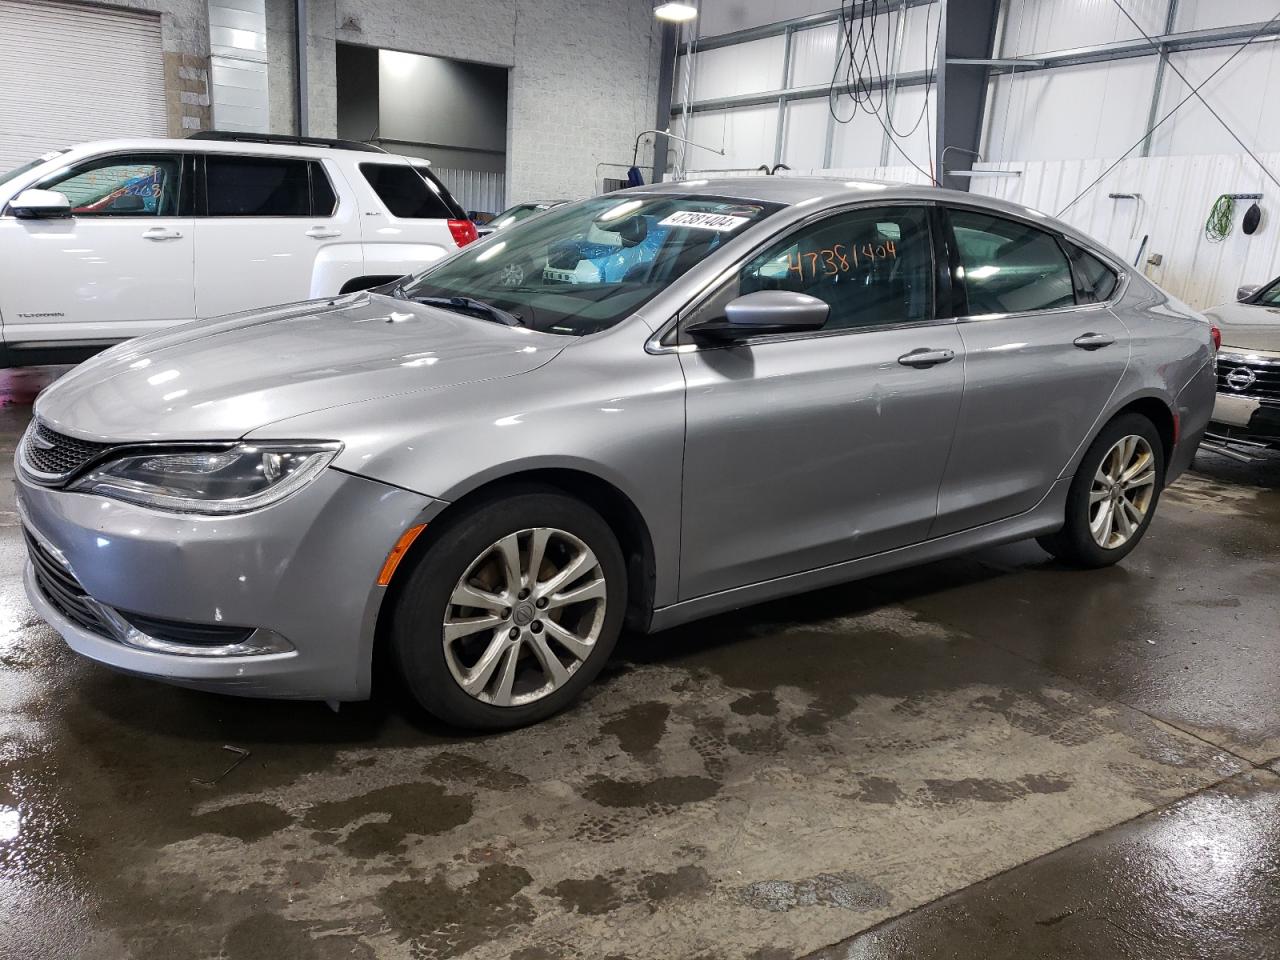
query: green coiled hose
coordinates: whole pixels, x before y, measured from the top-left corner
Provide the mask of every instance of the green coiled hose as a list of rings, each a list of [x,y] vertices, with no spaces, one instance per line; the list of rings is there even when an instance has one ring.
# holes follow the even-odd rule
[[[1205,236],[1211,242],[1221,242],[1230,234],[1234,210],[1234,201],[1230,195],[1225,194],[1218,197],[1213,206],[1205,225]]]

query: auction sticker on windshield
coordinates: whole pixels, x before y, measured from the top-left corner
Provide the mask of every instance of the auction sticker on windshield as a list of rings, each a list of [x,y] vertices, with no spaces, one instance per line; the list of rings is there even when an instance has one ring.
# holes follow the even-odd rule
[[[746,224],[751,222],[750,218],[725,214],[710,213],[695,211],[677,211],[660,222],[659,226],[697,228],[725,232],[735,230]]]

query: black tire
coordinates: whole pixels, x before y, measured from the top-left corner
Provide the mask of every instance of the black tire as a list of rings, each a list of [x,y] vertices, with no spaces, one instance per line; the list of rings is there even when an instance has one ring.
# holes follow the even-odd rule
[[[1086,452],[1072,481],[1067,497],[1064,527],[1056,533],[1038,538],[1038,542],[1046,551],[1066,563],[1085,568],[1099,568],[1117,563],[1138,545],[1152,520],[1157,508],[1165,476],[1165,455],[1162,440],[1154,424],[1146,417],[1136,413],[1128,413],[1117,417],[1104,428]],[[1105,548],[1095,540],[1090,528],[1090,492],[1103,460],[1120,440],[1129,436],[1141,437],[1149,445],[1154,461],[1154,482],[1150,501],[1141,522],[1125,542],[1115,547]]]
[[[448,724],[471,729],[490,730],[515,728],[543,720],[570,705],[593,680],[609,658],[622,626],[627,602],[626,566],[616,536],[597,512],[576,499],[547,488],[516,488],[500,498],[476,505],[444,521],[444,530],[432,531],[433,539],[397,590],[391,615],[389,638],[395,662],[409,690],[422,707]],[[507,707],[483,702],[465,691],[453,675],[446,660],[443,627],[453,590],[472,563],[494,544],[513,533],[539,527],[555,528],[579,538],[594,554],[606,584],[607,595],[601,628],[588,656],[580,662],[562,685],[532,702]]]

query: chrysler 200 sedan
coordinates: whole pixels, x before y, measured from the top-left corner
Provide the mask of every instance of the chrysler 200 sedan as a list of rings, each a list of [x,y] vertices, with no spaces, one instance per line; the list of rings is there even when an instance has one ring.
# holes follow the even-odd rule
[[[422,706],[452,724],[494,729],[536,721],[568,705],[599,672],[623,626],[650,632],[706,615],[995,543],[1034,537],[1061,561],[1093,568],[1123,559],[1149,528],[1163,487],[1189,464],[1215,403],[1214,332],[1209,323],[1072,229],[1030,209],[931,188],[788,177],[658,184],[574,203],[506,229],[389,288],[222,318],[125,343],[80,366],[41,395],[18,453],[19,504],[30,553],[25,585],[32,603],[76,651],[120,670],[227,693],[342,701],[368,697],[375,649],[385,648]]]

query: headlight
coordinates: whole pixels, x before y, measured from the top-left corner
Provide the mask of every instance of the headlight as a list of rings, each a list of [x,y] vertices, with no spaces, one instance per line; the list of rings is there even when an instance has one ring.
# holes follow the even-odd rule
[[[309,483],[332,461],[342,447],[337,443],[287,444],[255,444],[243,443],[226,450],[149,453],[125,456],[101,465],[71,485],[70,490],[93,493],[119,500],[168,511],[219,515],[247,512],[276,503]]]

